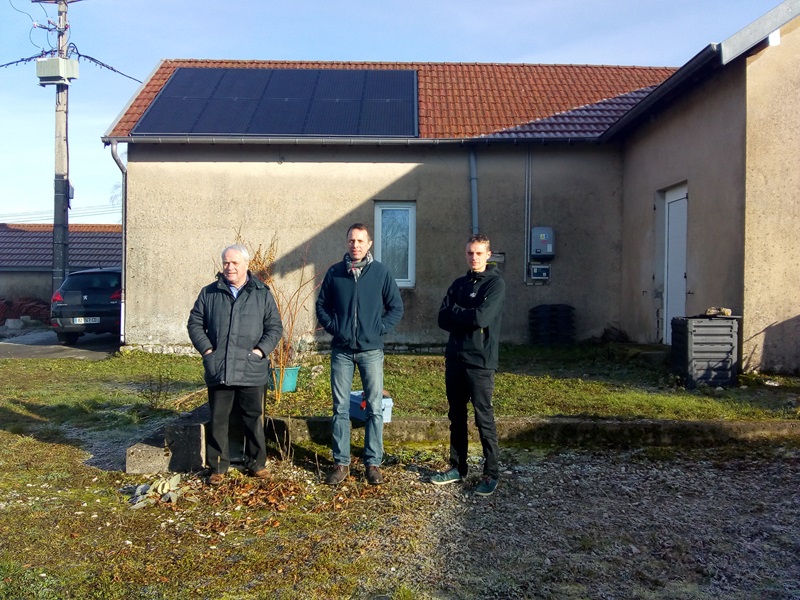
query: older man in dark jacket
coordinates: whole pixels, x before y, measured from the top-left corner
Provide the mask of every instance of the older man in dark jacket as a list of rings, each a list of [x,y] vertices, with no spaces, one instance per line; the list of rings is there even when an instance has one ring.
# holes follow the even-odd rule
[[[259,478],[268,478],[263,417],[263,390],[269,376],[269,355],[276,346],[282,335],[283,328],[276,304],[268,287],[248,271],[249,253],[242,245],[231,245],[222,252],[223,271],[217,275],[217,281],[202,289],[190,313],[188,324],[188,332],[193,345],[202,356],[211,412],[211,420],[206,433],[206,461],[210,469],[209,484],[220,485],[230,464],[228,444],[228,425],[231,412],[234,406],[238,408],[245,426],[247,465],[252,475]]]

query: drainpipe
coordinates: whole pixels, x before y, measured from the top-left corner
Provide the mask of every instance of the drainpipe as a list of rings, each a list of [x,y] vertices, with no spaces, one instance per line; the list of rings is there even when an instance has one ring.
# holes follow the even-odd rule
[[[474,148],[470,148],[469,159],[469,170],[472,212],[472,231],[473,235],[479,233],[478,216],[478,200],[477,177],[476,155]]]
[[[528,145],[525,168],[524,196],[524,235],[525,243],[524,247],[523,274],[523,281],[526,285],[529,284],[528,277],[529,260],[531,249],[531,230],[532,208],[532,149]]]
[[[119,156],[117,149],[117,141],[110,141],[112,157],[122,173],[122,185],[121,194],[122,212],[121,216],[122,226],[122,244],[121,279],[121,301],[120,345],[125,345],[125,314],[126,286],[126,237],[127,227],[126,218],[127,196],[127,168]]]

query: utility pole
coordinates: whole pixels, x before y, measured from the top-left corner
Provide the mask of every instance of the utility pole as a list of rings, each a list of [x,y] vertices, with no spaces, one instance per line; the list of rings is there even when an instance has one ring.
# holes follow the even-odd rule
[[[58,289],[69,271],[69,218],[68,213],[73,192],[69,179],[68,112],[68,96],[70,80],[78,77],[77,61],[69,61],[67,51],[69,26],[67,16],[68,4],[80,0],[31,0],[35,3],[58,4],[57,32],[58,36],[57,56],[53,58],[45,58],[37,60],[37,75],[42,86],[56,84],[55,123],[55,161],[54,196],[52,291]]]

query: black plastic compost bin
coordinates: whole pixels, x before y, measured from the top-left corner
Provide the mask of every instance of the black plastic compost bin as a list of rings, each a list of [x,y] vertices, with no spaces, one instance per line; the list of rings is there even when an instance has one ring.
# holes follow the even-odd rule
[[[701,384],[727,387],[736,385],[739,371],[738,344],[739,317],[707,316],[698,317],[677,317],[672,319],[672,370],[684,380],[686,387],[693,388]]]

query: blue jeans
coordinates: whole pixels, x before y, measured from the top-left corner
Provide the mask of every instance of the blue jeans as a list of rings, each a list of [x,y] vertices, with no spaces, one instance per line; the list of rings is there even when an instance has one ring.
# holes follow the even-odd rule
[[[365,436],[363,458],[364,466],[380,466],[383,455],[383,415],[382,408],[383,386],[383,369],[384,355],[383,350],[370,350],[361,352],[333,349],[331,356],[331,387],[333,400],[332,441],[333,458],[336,465],[349,465],[351,460],[350,455],[350,397],[356,365],[358,368],[364,390],[364,397],[367,403],[366,408]]]

